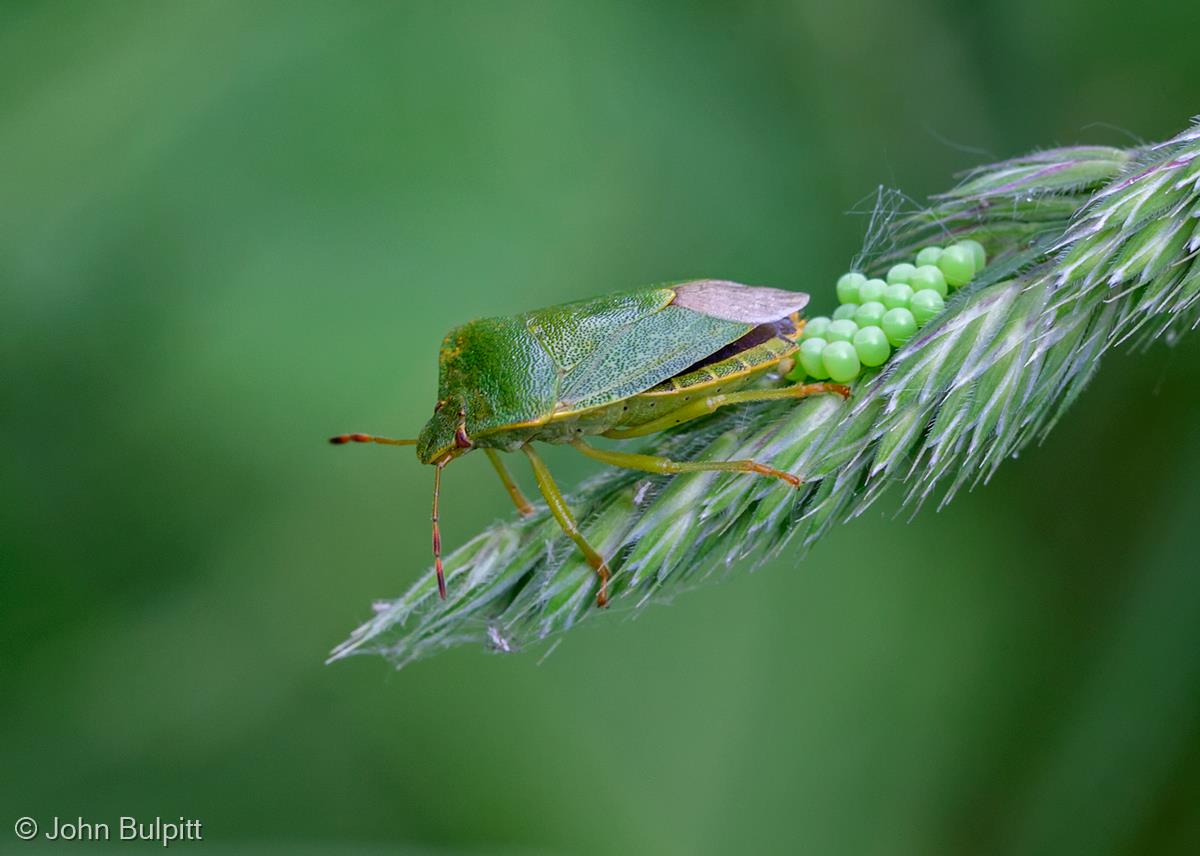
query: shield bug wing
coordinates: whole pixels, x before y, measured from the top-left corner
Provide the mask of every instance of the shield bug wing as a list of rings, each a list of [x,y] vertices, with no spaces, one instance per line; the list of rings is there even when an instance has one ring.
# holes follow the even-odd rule
[[[528,329],[555,363],[561,376],[567,376],[589,355],[623,330],[660,311],[672,302],[676,294],[669,287],[640,289],[533,311],[521,315]]]
[[[758,325],[783,319],[807,305],[807,294],[771,288],[748,286],[721,280],[697,280],[670,286],[675,295],[669,306],[613,333],[606,342],[590,354],[563,383],[560,408],[576,410],[612,402],[644,391],[695,364],[743,336]]]
[[[608,404],[637,394],[676,374],[748,332],[753,324],[717,319],[672,305],[613,335],[576,368],[565,380],[562,388],[560,408],[571,411]]]

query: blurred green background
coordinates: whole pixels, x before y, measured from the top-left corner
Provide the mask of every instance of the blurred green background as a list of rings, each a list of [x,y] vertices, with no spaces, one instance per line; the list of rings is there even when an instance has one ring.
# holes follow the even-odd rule
[[[876,3],[290,3],[198,2],[5,3],[0,10],[0,345],[4,496],[0,553],[0,849],[29,852],[10,832],[15,818],[199,817],[207,852],[1018,854],[1195,853],[1200,845],[1200,445],[1200,337],[1138,355],[1115,355],[1048,442],[1006,465],[992,485],[907,525],[882,507],[831,535],[800,563],[794,556],[640,615],[589,622],[543,660],[544,648],[507,658],[461,648],[394,674],[381,659],[322,666],[324,654],[368,614],[371,599],[398,594],[427,568],[430,473],[403,451],[328,448],[323,438],[344,430],[413,433],[434,403],[437,342],[454,323],[664,280],[709,275],[808,290],[829,310],[834,280],[861,245],[866,218],[846,215],[883,182],[919,197],[949,187],[956,169],[1048,144],[1166,138],[1197,112],[1191,1],[1098,14],[1092,2]],[[443,533],[452,547],[510,508],[481,455],[447,475]],[[550,454],[564,484],[593,471],[592,463]]]

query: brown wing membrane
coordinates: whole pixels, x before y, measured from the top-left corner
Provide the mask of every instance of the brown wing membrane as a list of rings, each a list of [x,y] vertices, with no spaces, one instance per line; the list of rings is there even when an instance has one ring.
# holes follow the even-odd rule
[[[766,287],[749,286],[723,280],[696,280],[671,287],[675,292],[674,305],[689,309],[714,318],[745,323],[760,324],[776,321],[804,308],[810,299],[807,294]]]

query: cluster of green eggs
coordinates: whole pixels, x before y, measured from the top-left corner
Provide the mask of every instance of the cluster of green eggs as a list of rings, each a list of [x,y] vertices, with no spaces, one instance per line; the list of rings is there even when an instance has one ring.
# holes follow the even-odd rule
[[[869,279],[859,272],[847,273],[838,280],[836,288],[840,305],[831,317],[818,316],[808,320],[803,330],[796,368],[788,376],[792,379],[811,378],[846,383],[858,377],[865,368],[879,367],[923,325],[942,311],[951,289],[967,285],[986,263],[985,249],[975,240],[964,240],[947,247],[930,246],[920,250],[913,263],[898,263],[888,270],[885,279]]]

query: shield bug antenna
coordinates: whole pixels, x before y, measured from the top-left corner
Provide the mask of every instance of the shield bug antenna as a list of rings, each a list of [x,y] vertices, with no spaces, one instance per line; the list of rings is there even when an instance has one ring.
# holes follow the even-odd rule
[[[447,596],[447,591],[441,555],[441,543],[439,523],[439,502],[442,470],[454,457],[449,455],[435,464],[435,474],[432,509],[432,543],[439,594],[443,601]],[[410,446],[418,444],[416,439],[383,437],[361,433],[351,433],[331,437],[329,443],[336,445],[351,443],[372,443],[396,446]],[[460,426],[456,434],[456,441],[459,448],[469,448],[471,444],[465,435],[465,426]]]
[[[330,438],[329,443],[336,445],[346,444],[350,442],[363,443],[373,443],[398,446],[405,446],[416,445],[417,439],[401,439],[382,437],[360,433],[352,433],[335,436]]]
[[[442,600],[446,600],[447,592],[441,554],[441,542],[439,524],[439,503],[442,469],[452,459],[448,456],[435,464],[435,472],[432,511],[432,542],[439,595]]]

